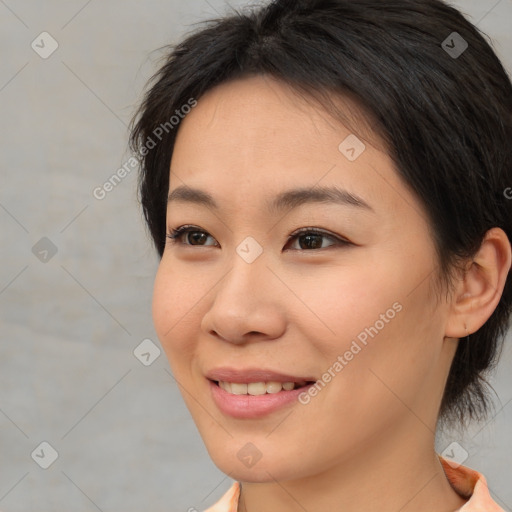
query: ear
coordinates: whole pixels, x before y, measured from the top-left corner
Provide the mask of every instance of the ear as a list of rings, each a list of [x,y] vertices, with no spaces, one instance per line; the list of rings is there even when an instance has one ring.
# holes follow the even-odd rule
[[[511,245],[505,232],[499,228],[491,228],[486,234],[478,252],[469,263],[463,276],[458,283],[452,296],[452,301],[446,323],[445,337],[461,338],[475,332],[485,323],[495,310],[502,295],[508,273],[511,267],[512,257]]]

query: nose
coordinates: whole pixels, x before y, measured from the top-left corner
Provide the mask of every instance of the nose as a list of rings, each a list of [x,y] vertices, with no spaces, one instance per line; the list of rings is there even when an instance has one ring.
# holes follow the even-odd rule
[[[251,263],[248,263],[236,255],[231,268],[214,288],[212,292],[211,306],[202,318],[201,329],[210,335],[216,336],[227,342],[240,345],[252,341],[261,341],[279,338],[284,332],[286,327],[286,319],[284,302],[288,297],[282,283],[267,266],[265,259],[261,256]]]

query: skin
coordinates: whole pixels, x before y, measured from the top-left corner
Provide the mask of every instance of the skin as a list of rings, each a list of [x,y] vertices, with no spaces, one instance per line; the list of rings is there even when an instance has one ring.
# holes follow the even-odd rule
[[[314,512],[324,510],[400,512],[453,511],[466,503],[451,487],[434,450],[434,434],[442,393],[459,338],[478,329],[491,315],[499,301],[511,261],[510,243],[501,229],[489,230],[480,251],[457,282],[454,292],[440,299],[432,291],[436,282],[436,255],[424,209],[399,177],[387,154],[365,140],[366,150],[352,163],[337,148],[351,131],[280,82],[262,75],[225,83],[207,92],[180,125],[171,164],[170,192],[182,184],[208,191],[220,205],[219,211],[185,201],[170,203],[167,212],[168,230],[190,223],[207,235],[199,243],[187,235],[166,246],[154,283],[153,322],[184,398],[213,461],[224,473],[243,483],[239,511],[261,512],[270,510]],[[216,366],[259,367],[296,375],[313,375],[318,379],[349,348],[352,341],[397,302],[403,307],[307,405],[296,403],[257,419],[235,419],[221,413],[212,400],[205,373]],[[305,204],[277,215],[268,212],[264,203],[279,192],[298,186],[309,187],[336,185],[362,197],[374,211],[334,204]],[[351,242],[345,246],[328,237],[318,239],[323,248],[314,249],[302,237],[286,240],[297,228],[314,227]],[[249,235],[263,248],[263,253],[250,265],[236,253],[236,247]],[[262,455],[260,460],[248,469],[236,455],[250,441]]]

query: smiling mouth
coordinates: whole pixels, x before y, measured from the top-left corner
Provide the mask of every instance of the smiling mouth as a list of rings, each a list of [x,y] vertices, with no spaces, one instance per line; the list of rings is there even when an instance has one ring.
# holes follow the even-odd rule
[[[235,395],[247,395],[256,396],[268,394],[276,394],[282,392],[290,391],[304,387],[314,383],[314,381],[284,382],[273,381],[244,383],[238,383],[223,381],[211,381],[228,393]]]

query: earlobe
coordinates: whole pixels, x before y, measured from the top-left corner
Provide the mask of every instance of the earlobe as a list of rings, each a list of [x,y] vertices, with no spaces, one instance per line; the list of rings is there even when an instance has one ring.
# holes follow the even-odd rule
[[[452,296],[452,301],[446,325],[445,337],[461,338],[477,331],[485,323],[495,310],[501,298],[508,274],[511,267],[512,257],[511,245],[505,232],[499,228],[493,228],[486,233],[479,250],[467,267]]]

